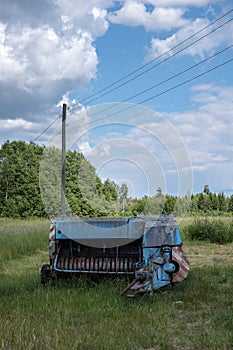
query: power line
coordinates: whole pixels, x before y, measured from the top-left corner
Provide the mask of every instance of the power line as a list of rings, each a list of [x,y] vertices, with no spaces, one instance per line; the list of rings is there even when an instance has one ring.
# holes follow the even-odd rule
[[[153,89],[160,86],[165,83],[170,81],[187,72],[208,61],[232,48],[233,46],[233,44],[232,44],[227,47],[214,54],[203,60],[179,72],[169,77],[150,87],[141,91],[136,94],[132,95],[129,97],[120,102],[118,102],[113,106],[109,106],[105,108],[104,108],[96,113],[95,116],[99,114],[107,111],[110,110],[115,107],[115,106],[128,101],[145,93],[152,90]],[[77,121],[81,121],[86,119],[85,118],[81,118]]]
[[[196,67],[204,63],[230,49],[233,47],[233,44],[229,46],[203,60],[191,66],[168,78],[138,93],[133,95],[128,98],[125,99],[121,102],[126,102],[147,92],[167,82],[172,80]]]
[[[217,30],[223,26],[227,24],[233,20],[233,18],[232,18],[220,26],[214,29],[210,32],[204,35],[203,36],[192,43],[186,46],[180,50],[176,52],[170,56],[159,62],[155,65],[142,72],[121,84],[115,87],[103,94],[89,101],[89,103],[93,102],[100,98],[105,96],[110,93],[124,86],[132,81],[154,69],[160,65],[174,57],[188,48],[192,46],[203,39]]]
[[[195,41],[191,43],[182,49],[155,65],[154,65],[146,70],[122,83],[121,82],[126,79],[148,66],[152,63],[168,54],[181,45],[194,37],[202,32],[209,27],[216,23],[223,18],[233,11],[233,8],[201,29],[182,41],[176,45],[159,56],[158,56],[149,62],[141,66],[135,70],[107,86],[79,102],[84,103],[86,100],[88,104],[95,101],[98,99],[123,86],[146,73],[151,70],[183,51],[214,32],[219,29],[233,20],[233,18],[225,22],[219,26]],[[111,89],[103,94],[99,95],[102,91],[103,92],[109,89]],[[120,86],[116,84],[121,83]],[[95,96],[96,98],[90,99]],[[111,87],[116,86],[113,88]]]
[[[33,141],[34,142],[40,138],[54,123],[60,118],[61,118],[61,115],[60,115],[54,120],[41,132]]]
[[[137,105],[147,102],[155,98],[173,90],[190,82],[215,70],[233,61],[233,58],[230,59],[218,65],[213,67],[210,69],[195,76],[186,80],[185,81],[174,86],[162,92],[152,96],[148,98],[137,103]]]
[[[97,122],[110,117],[129,110],[134,108],[137,106],[156,98],[165,94],[176,89],[176,88],[180,87],[205,75],[233,61],[233,58],[230,59],[219,64],[206,71],[199,74],[186,80],[163,91],[154,95],[139,102],[133,105],[126,107],[119,111],[111,113],[111,114],[105,116],[94,120],[93,122]],[[88,123],[84,124],[81,125],[83,126],[88,125]],[[75,143],[74,141],[73,145]]]
[[[162,54],[153,59],[152,60],[114,82],[86,98],[82,100],[70,109],[73,111],[80,108],[80,102],[82,103],[87,100],[95,96],[98,96],[93,99],[87,102],[89,103],[94,101],[104,96],[125,85],[139,77],[145,74],[151,70],[157,67],[161,64],[167,61],[188,48],[192,46],[209,35],[213,33],[227,24],[233,20],[232,18],[223,23],[216,28],[186,46],[168,57],[142,72],[133,77],[133,75],[147,67],[152,63],[159,59],[168,54],[181,45],[194,37],[202,32],[209,27],[213,25],[233,11],[233,8],[209,24],[193,34]],[[156,87],[168,81],[173,79],[191,69],[217,55],[228,49],[228,48],[223,50],[202,61],[197,64],[190,67],[188,69],[178,73],[173,76],[168,78],[163,81],[128,98],[119,103],[125,102],[146,92],[151,90]],[[55,120],[48,125],[34,140],[35,141],[41,137],[61,116],[60,114]],[[99,93],[106,91],[104,94],[98,95]],[[123,81],[131,76],[131,78],[123,82]],[[156,97],[164,93],[163,91],[162,93],[157,95]],[[80,121],[84,119],[86,118],[81,118]],[[168,88],[167,92],[171,90]],[[74,108],[77,104],[79,106]],[[105,90],[112,88],[108,91]]]

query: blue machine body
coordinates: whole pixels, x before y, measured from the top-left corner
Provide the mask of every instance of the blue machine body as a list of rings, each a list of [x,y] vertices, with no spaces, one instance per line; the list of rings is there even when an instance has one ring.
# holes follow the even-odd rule
[[[182,250],[182,241],[178,225],[176,221],[172,215],[158,215],[154,216],[142,216],[126,218],[72,218],[62,217],[54,221],[51,226],[50,235],[50,273],[56,276],[64,276],[64,274],[78,274],[87,273],[91,274],[130,275],[134,275],[134,279],[126,289],[121,293],[131,296],[164,287],[170,286],[175,283],[183,280],[187,277],[189,270],[189,264],[185,255]]]

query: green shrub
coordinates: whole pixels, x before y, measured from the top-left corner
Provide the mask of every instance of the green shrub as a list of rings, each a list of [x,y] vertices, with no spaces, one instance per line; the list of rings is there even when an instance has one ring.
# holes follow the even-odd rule
[[[233,242],[233,221],[229,222],[224,222],[221,220],[219,220],[197,219],[191,224],[185,227],[184,230],[185,237],[192,240],[205,241],[212,243],[224,244]]]

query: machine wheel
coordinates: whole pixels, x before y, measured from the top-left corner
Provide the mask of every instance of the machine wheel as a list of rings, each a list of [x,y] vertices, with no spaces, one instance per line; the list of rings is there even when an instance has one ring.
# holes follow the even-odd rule
[[[48,282],[50,278],[51,273],[50,269],[50,265],[48,264],[44,264],[41,269],[41,283],[42,285],[46,285]]]

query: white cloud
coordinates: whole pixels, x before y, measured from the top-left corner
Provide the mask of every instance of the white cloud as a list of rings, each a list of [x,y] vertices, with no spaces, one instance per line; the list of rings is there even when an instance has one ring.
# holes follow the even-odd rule
[[[57,34],[53,28],[46,26],[34,29],[28,26],[16,25],[7,29],[2,27],[1,34],[2,40],[2,49],[5,54],[0,59],[0,81],[12,81],[18,85],[18,87],[24,89],[30,93],[43,90],[45,84],[64,79],[69,80],[78,79],[84,84],[90,81],[90,79],[95,77],[96,66],[98,61],[94,47],[92,45],[92,41],[89,34],[81,31],[74,37],[64,39]],[[48,93],[49,88],[45,89]],[[12,68],[14,73],[12,75]]]
[[[163,40],[157,38],[153,39],[150,53],[152,56],[171,47],[188,34],[199,28],[201,24],[197,20],[191,25],[184,17],[189,9],[185,7],[185,1],[168,1],[162,2],[129,0],[122,2],[118,2],[111,0],[91,0],[87,1],[79,0],[42,0],[32,5],[29,0],[13,1],[1,0],[0,5],[0,85],[1,93],[0,97],[1,111],[0,117],[14,119],[22,115],[27,120],[40,120],[48,115],[63,95],[73,91],[86,89],[92,80],[96,79],[99,60],[97,54],[95,44],[96,38],[105,34],[109,26],[109,20],[115,23],[137,26],[143,26],[148,30],[168,30],[183,27],[177,33]],[[198,49],[200,53],[217,45],[217,40],[212,43],[208,42]],[[205,1],[188,1],[188,5],[206,5]],[[108,16],[108,10],[116,5],[122,7]],[[219,37],[219,41],[224,39]]]
[[[108,27],[108,23],[106,20],[107,11],[106,9],[114,3],[110,0],[91,0],[87,1],[79,0],[52,0],[57,6],[59,12],[65,20],[64,21],[66,24],[69,23],[71,28],[77,28],[77,24],[80,28],[87,29],[94,36],[103,35],[101,33],[104,29],[104,33]]]
[[[161,114],[141,106],[135,106],[125,114],[124,110],[130,105],[122,103],[121,106],[113,104],[119,111],[117,118],[117,124],[114,117],[110,117],[106,120],[101,119],[95,127],[90,127],[77,141],[78,149],[82,148],[86,150],[85,156],[90,160],[97,170],[104,178],[108,177],[114,180],[118,181],[123,178],[129,180],[133,187],[137,188],[137,195],[142,195],[146,193],[153,194],[158,186],[162,187],[167,193],[174,184],[173,193],[187,193],[187,189],[191,190],[192,184],[191,163],[182,139],[171,124],[164,119]],[[103,106],[99,105],[89,109],[90,116],[98,112],[103,110]],[[189,165],[189,173],[184,172]],[[134,172],[140,175],[133,177]],[[91,147],[90,151],[86,147],[87,145]],[[76,129],[71,125],[72,130]],[[77,140],[76,135],[73,139]]]
[[[153,4],[156,6],[180,6],[184,7],[195,6],[200,7],[205,6],[209,4],[213,4],[219,2],[219,0],[152,0],[149,2]]]
[[[139,107],[139,113],[127,111],[127,122],[133,124],[136,119],[138,124],[133,129],[124,125],[118,129],[106,128],[107,136],[96,129],[92,132],[90,121],[95,112],[89,114],[84,110],[79,111],[80,105],[76,106],[76,100],[70,101],[69,91],[85,89],[96,76],[99,59],[96,51],[95,40],[106,33],[110,24],[115,23],[133,27],[140,26],[154,33],[148,53],[148,60],[169,50],[210,23],[208,15],[216,0],[127,0],[123,1],[103,0],[41,0],[31,4],[30,0],[1,0],[0,5],[0,69],[1,139],[21,139],[32,139],[61,113],[55,107],[59,100],[74,105],[74,111],[70,110],[68,130],[68,147],[77,146],[86,155],[91,155],[102,164],[107,160],[118,159],[119,152],[122,158],[126,157],[133,162],[128,161],[129,169],[137,165],[140,173],[146,172],[150,185],[150,190],[155,190],[154,173],[159,173],[157,180],[165,179],[164,172],[174,172],[176,166],[172,165],[172,158],[181,171],[185,166],[182,162],[182,138],[188,148],[195,173],[201,172],[204,179],[212,178],[216,187],[223,183],[221,176],[230,183],[233,176],[233,147],[232,138],[233,122],[232,113],[233,107],[232,102],[233,88],[229,86],[222,86],[215,84],[196,85],[190,90],[193,95],[192,108],[183,112],[168,113],[166,116],[176,127],[181,137],[170,129],[162,128],[161,115],[154,112],[153,118],[145,118]],[[233,27],[231,23],[187,49],[183,54],[203,57],[215,51],[217,47],[224,43],[231,42]],[[108,163],[112,173],[124,169],[125,162],[120,170],[117,160],[114,167],[112,162]],[[190,6],[205,7],[205,11],[194,12],[190,11]],[[60,141],[60,122],[55,134],[56,140]],[[126,123],[125,115],[118,117],[119,122]],[[117,140],[124,135],[126,142]],[[115,114],[113,118],[107,118],[109,122],[115,121]],[[216,18],[213,10],[209,18]],[[195,13],[199,13],[201,18],[194,18]],[[151,171],[152,162],[156,171]],[[156,137],[159,132],[162,140]],[[207,34],[207,30],[199,35]],[[150,138],[149,131],[154,134]],[[101,118],[103,113],[100,106]],[[177,135],[180,143],[177,143]],[[96,124],[101,125],[102,121]]]
[[[34,140],[37,135],[38,137],[38,130],[40,130],[40,128],[44,128],[48,126],[47,125],[46,122],[41,124],[41,123],[34,122],[23,119],[25,118],[20,118],[12,119],[8,118],[6,119],[2,119],[1,121],[0,136],[1,143],[4,143],[1,141],[12,140],[21,140],[25,139],[25,134],[29,136],[27,140]],[[12,135],[14,135],[13,139]]]
[[[9,119],[3,120],[1,122],[1,129],[4,130],[9,130],[16,129],[20,128],[26,130],[34,129],[36,127],[35,123],[30,122],[25,120],[21,118],[19,118],[12,120],[13,119]]]
[[[193,99],[197,104],[193,110],[192,109],[179,113],[171,113],[166,115],[169,120],[176,125],[177,129],[184,141],[190,154],[194,172],[199,180],[195,183],[200,185],[200,179],[213,186],[213,190],[221,185],[222,189],[226,188],[230,178],[233,178],[233,144],[232,140],[233,120],[233,102],[232,98],[233,90],[232,86],[220,86],[212,84],[195,85],[191,90],[194,92]],[[202,174],[200,178],[200,171]]]
[[[37,118],[41,120],[41,114],[56,104],[64,94],[79,87],[79,91],[86,88],[92,79],[96,78],[98,59],[94,42],[97,37],[102,35],[108,30],[107,12],[106,8],[113,2],[92,0],[87,2],[70,0],[55,0],[47,1],[43,0],[33,5],[26,0],[19,2],[15,0],[10,2],[3,0],[0,5],[0,88],[2,92],[0,96],[0,104],[4,105],[1,109],[1,118],[17,118],[19,114],[30,120]],[[14,95],[14,104],[11,102]]]
[[[203,58],[208,54],[213,53],[215,49],[224,43],[229,43],[231,40],[231,35],[233,28],[232,22],[225,26],[214,32],[210,35],[206,35],[209,33],[218,26],[212,26],[202,31],[203,29],[210,24],[210,20],[201,18],[197,18],[193,21],[189,20],[186,25],[181,27],[177,32],[169,36],[164,39],[153,37],[151,40],[151,44],[148,50],[147,60],[150,60],[163,54],[169,51],[172,53],[185,49],[178,55],[184,55],[199,56]],[[199,32],[201,31],[198,35],[196,35],[189,40],[185,40]],[[175,46],[179,45],[178,49],[172,50]],[[178,45],[183,42],[184,40],[184,44]],[[203,37],[200,41],[197,40]]]
[[[130,26],[144,26],[146,30],[150,31],[161,30],[170,30],[173,28],[177,28],[184,25],[187,21],[182,17],[184,13],[184,10],[180,8],[168,7],[170,8],[159,7],[155,7],[151,12],[147,10],[146,5],[146,1],[126,0],[123,5],[121,9],[112,13],[108,16],[109,20],[114,23],[123,24]]]
[[[191,89],[195,92],[194,98],[193,96],[193,101],[200,103],[200,111],[203,113],[209,113],[215,117],[217,121],[220,116],[220,120],[227,123],[232,120],[232,96],[233,90],[232,86],[224,86],[224,87],[213,84],[206,84],[202,85],[197,85]]]
[[[88,155],[89,152],[90,154],[91,150],[92,150],[90,145],[88,141],[84,141],[86,142],[82,142],[78,144],[78,148],[84,155]]]

